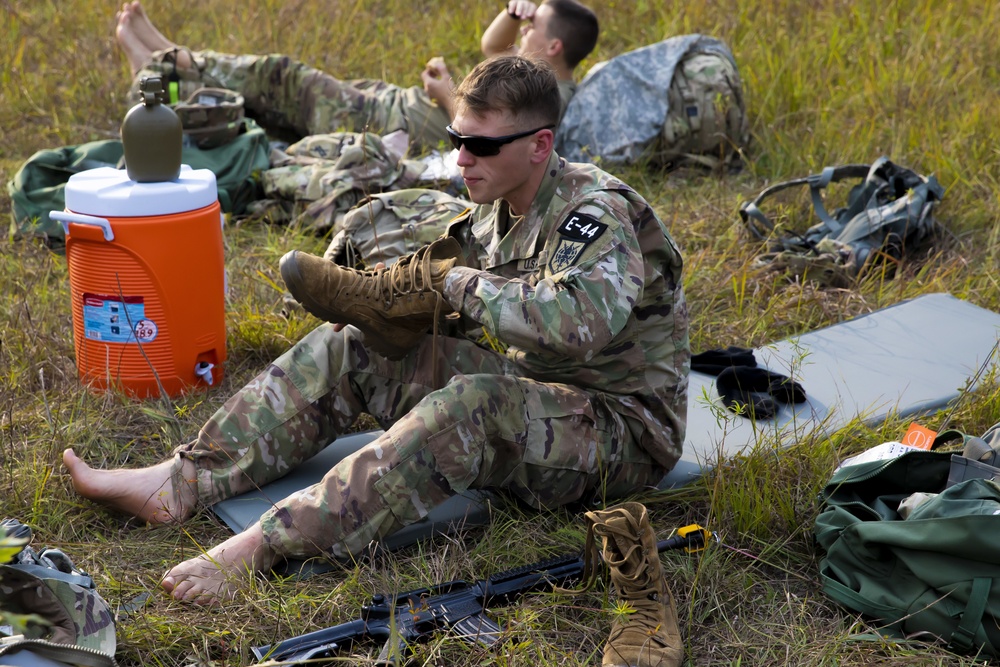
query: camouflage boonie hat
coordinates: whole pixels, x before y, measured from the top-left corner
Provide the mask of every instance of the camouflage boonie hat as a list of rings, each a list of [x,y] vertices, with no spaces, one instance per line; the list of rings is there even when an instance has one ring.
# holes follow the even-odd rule
[[[184,133],[198,148],[209,149],[228,143],[240,133],[244,116],[244,97],[235,91],[219,88],[199,88],[186,101],[177,103],[174,108],[181,121]]]

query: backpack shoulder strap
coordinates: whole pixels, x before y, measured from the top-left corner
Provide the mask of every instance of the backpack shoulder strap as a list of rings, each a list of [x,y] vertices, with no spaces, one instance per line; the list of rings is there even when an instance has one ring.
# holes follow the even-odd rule
[[[850,178],[865,178],[870,170],[872,165],[862,164],[848,164],[825,168],[818,174],[777,183],[765,189],[754,199],[741,205],[739,214],[743,222],[753,235],[761,240],[766,240],[774,229],[774,224],[759,208],[763,201],[776,193],[789,188],[804,185],[809,185],[812,205],[823,223],[832,229],[838,225],[827,211],[823,202],[822,191],[831,183]]]
[[[25,573],[40,580],[51,579],[79,586],[85,589],[96,589],[93,578],[77,570],[69,573],[60,571],[50,567],[36,564],[18,563],[14,563],[1,566],[0,567],[11,568]]]

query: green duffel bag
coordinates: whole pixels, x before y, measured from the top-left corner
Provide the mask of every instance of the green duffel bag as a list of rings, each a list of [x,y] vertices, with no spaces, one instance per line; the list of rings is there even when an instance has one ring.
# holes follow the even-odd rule
[[[62,210],[65,205],[65,187],[71,175],[93,168],[118,166],[124,153],[121,140],[105,140],[39,151],[32,156],[21,166],[7,186],[12,205],[11,238],[26,236],[42,236],[57,245],[61,243],[64,234],[61,222],[50,219],[49,212]],[[182,148],[182,162],[194,169],[209,169],[215,174],[219,200],[223,213],[243,214],[249,203],[261,196],[261,173],[269,168],[269,143],[264,131],[251,119],[243,119],[242,129],[236,137],[224,144],[205,149],[189,144]]]
[[[821,551],[820,576],[824,592],[845,607],[877,623],[880,634],[907,640],[942,641],[953,651],[994,657],[1000,655],[1000,488],[994,480],[968,474],[968,458],[950,452],[914,450],[892,458],[843,466],[835,472],[822,492],[823,509],[815,521],[814,533]],[[973,451],[979,460],[984,440],[949,431],[936,438],[935,446],[958,435],[966,440],[965,455]]]

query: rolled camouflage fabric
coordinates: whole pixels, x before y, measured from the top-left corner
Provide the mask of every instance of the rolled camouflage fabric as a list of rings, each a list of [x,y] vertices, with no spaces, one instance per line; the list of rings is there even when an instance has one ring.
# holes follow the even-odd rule
[[[335,226],[352,207],[369,194],[412,187],[427,166],[417,160],[399,159],[386,148],[380,136],[372,133],[336,132],[309,136],[287,148],[284,157],[275,160],[272,155],[272,168],[262,174],[264,197],[309,203],[298,222],[302,226],[320,232]]]

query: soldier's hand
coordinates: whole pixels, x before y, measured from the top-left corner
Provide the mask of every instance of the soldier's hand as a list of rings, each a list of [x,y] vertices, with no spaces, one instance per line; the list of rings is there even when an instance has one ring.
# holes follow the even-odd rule
[[[450,103],[453,87],[453,81],[448,69],[442,57],[433,57],[427,64],[421,74],[425,90],[431,99],[446,106]]]
[[[449,78],[450,74],[443,58],[439,56],[435,56],[428,61],[422,73],[422,77],[436,79]]]
[[[536,3],[526,0],[509,0],[507,7],[507,12],[510,17],[519,21],[530,20],[534,17],[537,7]]]

